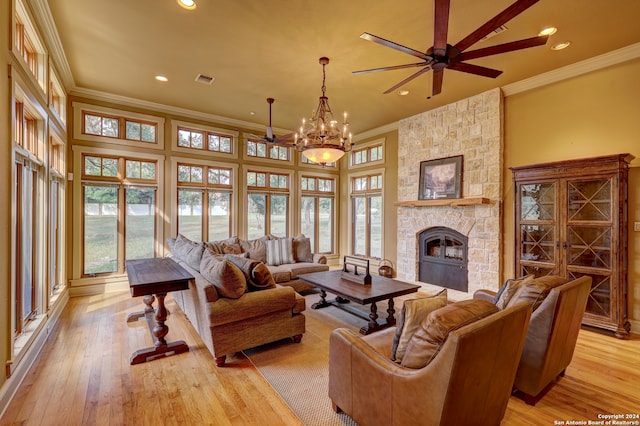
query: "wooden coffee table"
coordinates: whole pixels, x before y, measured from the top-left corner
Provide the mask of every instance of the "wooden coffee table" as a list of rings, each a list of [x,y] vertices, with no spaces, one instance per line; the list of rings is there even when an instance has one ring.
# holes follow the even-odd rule
[[[167,292],[185,290],[189,288],[189,281],[195,278],[170,258],[149,258],[145,259],[129,260],[125,263],[132,297],[144,296],[143,301],[146,306],[144,311],[130,314],[127,318],[127,322],[132,322],[144,317],[154,340],[154,347],[136,350],[129,360],[131,365],[137,364],[152,360],[162,356],[177,354],[189,351],[188,345],[183,341],[167,343],[165,339],[169,329],[165,323],[168,313],[164,302]],[[155,311],[152,304],[157,297],[158,305]]]
[[[404,295],[417,292],[421,286],[379,276],[372,276],[372,284],[366,285],[343,279],[341,270],[318,272],[298,275],[299,279],[320,289],[321,301],[311,305],[312,309],[319,309],[329,306],[334,306],[367,320],[368,324],[360,329],[360,333],[367,334],[396,324],[394,304],[393,298]],[[382,323],[378,322],[377,302],[388,300],[387,319]],[[371,304],[369,315],[348,305],[349,301],[364,305]],[[327,292],[337,295],[336,299],[330,301],[326,300]]]

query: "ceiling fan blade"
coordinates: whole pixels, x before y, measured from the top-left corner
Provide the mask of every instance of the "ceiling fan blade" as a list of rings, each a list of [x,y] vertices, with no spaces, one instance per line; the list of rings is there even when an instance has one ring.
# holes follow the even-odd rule
[[[416,63],[393,66],[383,67],[370,69],[355,71],[351,72],[354,74],[361,74],[393,70],[400,69],[409,68],[429,65],[430,61],[425,62]]]
[[[502,74],[502,71],[476,65],[466,63],[462,62],[457,62],[455,63],[450,63],[447,69],[452,69],[458,71],[469,73],[486,77],[495,78]]]
[[[377,43],[390,48],[418,57],[425,60],[429,60],[432,58],[425,53],[415,50],[391,41],[385,39],[365,32],[360,35],[360,38]]]
[[[436,0],[434,6],[434,42],[433,51],[435,55],[442,56],[446,55],[448,28],[449,14],[450,4],[450,0]]]
[[[426,67],[413,74],[387,90],[388,91],[386,91],[382,93],[386,94],[390,93],[409,82],[417,77],[430,70],[431,68],[430,66],[426,66]]]
[[[463,52],[459,57],[461,61],[469,60],[493,55],[537,46],[544,45],[547,41],[549,36],[545,35],[502,44],[489,47],[466,52]]]
[[[441,93],[443,81],[444,69],[440,69],[438,70],[434,70],[433,75],[432,96],[439,95],[437,94]]]
[[[521,13],[540,0],[518,0],[493,18],[481,26],[454,46],[462,52],[477,42],[485,36]]]
[[[288,133],[288,134],[277,136],[274,139],[274,143],[277,144],[289,144],[293,143],[295,135],[295,133]]]

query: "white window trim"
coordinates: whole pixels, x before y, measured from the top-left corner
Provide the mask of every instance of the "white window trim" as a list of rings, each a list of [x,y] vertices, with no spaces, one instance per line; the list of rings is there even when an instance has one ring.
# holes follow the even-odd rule
[[[378,166],[385,163],[386,155],[385,144],[386,138],[381,138],[362,144],[360,144],[354,147],[351,152],[347,153],[348,157],[348,168],[351,170],[367,167]],[[372,161],[359,164],[352,164],[352,158],[351,154],[355,151],[359,151],[373,147],[373,146],[382,145],[382,159],[380,160]]]
[[[132,158],[137,159],[148,159],[157,161],[157,188],[156,201],[159,213],[156,218],[157,239],[155,247],[156,253],[161,257],[164,253],[163,249],[164,243],[164,221],[166,221],[164,192],[162,188],[164,184],[164,168],[165,156],[156,154],[129,152],[124,153],[122,150],[74,145],[72,149],[73,155],[73,168],[75,175],[70,173],[67,179],[73,181],[71,190],[73,200],[82,200],[82,173],[83,167],[82,160],[84,154],[91,154]],[[115,280],[120,280],[116,274],[102,277],[82,277],[83,267],[80,254],[82,250],[82,230],[83,220],[74,220],[71,227],[73,233],[72,252],[79,254],[72,259],[72,278],[71,283],[72,287],[80,287],[88,285],[101,285],[106,286]],[[75,217],[82,218],[84,207],[82,203],[77,202],[73,204],[71,214]]]
[[[284,174],[288,175],[289,183],[289,192],[288,215],[290,219],[288,224],[287,231],[289,237],[294,237],[294,222],[296,222],[296,217],[294,207],[294,203],[297,207],[298,190],[294,180],[295,172],[292,170],[285,170],[277,168],[255,166],[249,165],[243,165],[241,170],[242,174],[242,186],[241,191],[243,203],[246,212],[248,209],[248,195],[249,191],[246,176],[248,171],[266,172],[278,174]],[[248,234],[248,214],[245,213],[241,233],[244,239]],[[264,192],[269,192],[267,187]]]
[[[266,143],[263,141],[259,140],[259,138],[243,137],[241,146],[242,152],[242,159],[245,161],[260,162],[258,163],[268,164],[272,166],[281,165],[294,166],[294,158],[296,150],[292,147],[288,147],[289,151],[289,159],[285,161],[286,160],[279,160],[266,157],[249,156],[247,153],[247,146],[249,141],[255,142]],[[269,148],[269,144],[266,142],[267,148]]]
[[[73,128],[73,135],[74,139],[89,141],[95,141],[110,144],[123,145],[131,147],[136,147],[160,150],[164,150],[164,125],[165,119],[161,117],[111,108],[77,102],[73,102],[72,105],[74,121]],[[129,140],[122,138],[113,138],[96,135],[88,135],[83,133],[82,125],[83,121],[83,112],[103,114],[154,123],[157,125],[157,134],[156,132],[157,143],[153,143]]]
[[[170,204],[169,208],[170,214],[169,220],[170,224],[170,237],[176,237],[178,230],[177,216],[178,218],[177,198],[178,184],[177,180],[178,172],[178,164],[185,164],[232,169],[232,183],[231,208],[232,214],[231,235],[238,235],[238,223],[240,220],[240,216],[238,200],[238,165],[233,163],[215,162],[183,157],[171,157],[171,175],[173,178],[170,184]]]
[[[238,158],[239,143],[239,133],[238,131],[197,124],[190,122],[175,120],[171,120],[171,145],[172,151],[188,154],[198,154],[227,159],[231,158],[236,159]],[[190,129],[232,136],[232,152],[228,153],[215,151],[211,151],[207,149],[197,149],[178,146],[178,127],[184,127]],[[209,141],[204,141],[205,145]]]
[[[383,183],[382,189],[380,193],[382,198],[382,205],[384,206],[384,197],[386,181],[385,176],[385,168],[379,168],[377,169],[372,169],[355,172],[348,174],[347,178],[348,180],[348,205],[347,218],[348,222],[347,249],[346,251],[351,254],[353,243],[353,211],[352,196],[354,192],[352,182],[354,177],[355,178],[371,175],[382,175]],[[384,224],[385,218],[383,208],[381,214],[381,219],[383,226],[383,231],[381,237],[381,259],[384,259],[386,255],[384,251],[385,245],[385,239]]]

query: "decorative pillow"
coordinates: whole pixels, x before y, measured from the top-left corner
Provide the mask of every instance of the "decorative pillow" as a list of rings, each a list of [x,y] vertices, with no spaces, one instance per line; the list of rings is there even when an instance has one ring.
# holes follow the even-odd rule
[[[438,293],[433,295],[427,295],[423,293],[417,293],[415,299],[405,300],[403,307],[400,313],[392,346],[391,360],[400,363],[405,353],[408,342],[419,327],[422,321],[434,310],[446,306],[447,302],[447,289],[444,289]]]
[[[295,263],[293,256],[292,243],[292,238],[283,238],[279,239],[265,241],[266,249],[267,264],[275,266],[286,264]]]
[[[533,280],[534,276],[533,274],[521,278],[515,279],[511,279],[507,280],[505,284],[501,288],[494,298],[494,303],[500,310],[504,309],[507,305],[509,301],[513,296],[519,289],[523,283]]]
[[[244,274],[248,287],[248,291],[261,290],[276,287],[275,282],[269,270],[264,263],[248,258],[240,257],[236,255],[226,255],[226,259],[238,267]]]
[[[247,290],[247,283],[244,274],[236,265],[219,255],[214,254],[208,250],[203,253],[200,269],[201,275],[215,286],[220,296],[235,299],[241,297]]]
[[[300,235],[292,239],[293,250],[294,260],[297,262],[313,262],[313,255],[311,250],[310,239],[303,234]]]
[[[224,250],[223,243],[220,241],[211,241],[209,242],[205,242],[205,244],[208,250],[215,254],[224,254]]]
[[[194,242],[180,234],[179,234],[175,241],[173,254],[192,268],[199,271],[202,257],[205,250],[205,245],[202,243]]]
[[[569,281],[566,278],[553,275],[548,275],[546,276],[537,278],[522,284],[520,288],[509,301],[505,307],[509,307],[522,302],[532,303],[532,310],[535,311],[544,300],[552,289]]]
[[[493,303],[483,300],[470,299],[457,302],[431,312],[423,322],[409,342],[404,356],[401,365],[410,368],[422,368],[429,364],[444,344],[450,332],[500,311]]]
[[[265,235],[259,238],[252,240],[239,240],[239,243],[243,252],[248,253],[248,257],[255,260],[262,262],[266,262],[266,248],[265,241],[269,240],[269,237]]]

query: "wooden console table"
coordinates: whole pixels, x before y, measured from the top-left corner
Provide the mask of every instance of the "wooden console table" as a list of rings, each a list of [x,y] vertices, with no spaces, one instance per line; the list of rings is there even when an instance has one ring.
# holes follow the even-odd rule
[[[190,351],[188,345],[183,341],[167,343],[165,339],[169,329],[165,324],[168,312],[164,303],[167,292],[185,290],[189,288],[189,281],[195,278],[170,258],[150,258],[146,259],[129,260],[125,263],[132,297],[144,296],[143,301],[146,306],[144,311],[130,314],[127,318],[127,322],[133,322],[145,317],[154,341],[154,346],[149,348],[141,349],[134,352],[130,359],[130,365],[137,364],[152,360],[162,356],[177,354]],[[155,311],[152,304],[157,297],[158,305]]]

